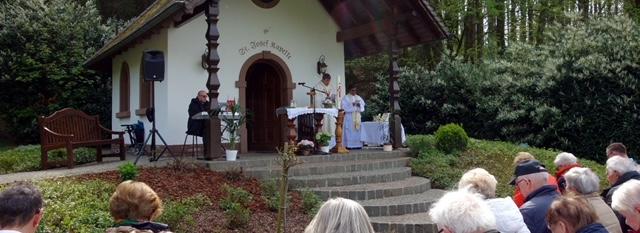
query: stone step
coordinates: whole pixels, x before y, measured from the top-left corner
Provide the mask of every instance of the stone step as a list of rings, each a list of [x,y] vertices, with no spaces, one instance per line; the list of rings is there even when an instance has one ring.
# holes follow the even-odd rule
[[[411,177],[411,168],[407,167],[401,167],[399,168],[381,169],[379,170],[363,171],[340,173],[318,175],[302,176],[289,177],[289,186],[294,189],[299,188],[313,188],[322,187],[343,186],[359,184],[390,182],[402,180]]]
[[[372,224],[375,231],[379,233],[434,233],[438,232],[437,226],[431,221],[429,216],[427,212],[410,214],[403,215],[391,216],[371,217],[370,219]]]
[[[214,171],[219,171],[236,170],[241,169],[246,170],[250,168],[261,167],[275,167],[280,165],[275,154],[260,154],[254,153],[252,154],[239,154],[240,158],[235,161],[229,161],[219,160],[209,161],[199,160],[198,164]],[[389,152],[384,152],[380,150],[370,150],[362,150],[352,151],[347,154],[337,154],[335,153],[328,155],[297,156],[304,164],[312,163],[335,162],[343,161],[370,160],[395,158],[402,157],[406,157],[407,150],[405,149],[396,150]]]
[[[290,177],[297,176],[301,176],[318,175],[351,172],[386,169],[402,167],[406,167],[411,158],[405,157],[396,157],[392,158],[369,160],[337,161],[333,162],[315,163],[305,163],[295,166],[289,170]],[[251,168],[244,170],[244,174],[250,176],[260,179],[268,179],[280,177],[281,169],[278,165],[273,167],[265,167]]]
[[[444,190],[431,189],[425,192],[412,195],[406,195],[377,199],[363,200],[359,202],[366,210],[370,217],[386,216],[405,215],[405,214],[422,213],[427,212],[432,204],[440,198],[444,194]]]
[[[384,182],[379,183],[359,184],[336,187],[324,187],[312,188],[308,189],[315,193],[324,200],[336,197],[342,197],[354,200],[364,200],[377,199],[396,196],[417,194],[425,192],[430,189],[430,180],[422,177],[409,177],[409,178],[388,183]]]

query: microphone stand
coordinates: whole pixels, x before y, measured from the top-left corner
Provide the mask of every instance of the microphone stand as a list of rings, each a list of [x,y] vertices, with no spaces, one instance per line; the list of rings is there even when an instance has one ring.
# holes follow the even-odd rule
[[[315,135],[317,130],[316,127],[316,106],[315,93],[318,92],[323,93],[329,96],[329,93],[321,90],[317,90],[315,87],[307,86],[305,82],[300,82],[297,84],[308,89],[310,89],[311,100],[310,105],[311,103],[313,111],[312,120],[312,132],[313,130],[312,140],[314,143],[314,153],[312,154],[319,154],[323,155],[328,154],[318,150],[319,146],[317,142],[316,137]]]

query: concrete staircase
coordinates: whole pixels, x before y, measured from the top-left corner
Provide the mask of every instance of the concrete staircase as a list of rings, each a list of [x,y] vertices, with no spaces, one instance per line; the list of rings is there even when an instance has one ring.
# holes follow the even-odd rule
[[[410,158],[406,157],[404,151],[384,152],[376,150],[354,151],[347,155],[331,154],[333,155],[298,157],[305,162],[290,169],[290,188],[295,189],[310,189],[323,199],[338,197],[343,197],[355,200],[362,204],[369,215],[374,228],[378,232],[411,233],[417,232],[436,233],[438,228],[430,221],[427,213],[432,203],[442,196],[445,191],[431,189],[429,179],[411,176],[411,169],[407,166]],[[210,169],[221,171],[242,167],[244,174],[262,179],[278,178],[280,170],[276,161],[272,159],[249,159],[245,161],[227,162],[218,161],[206,163]]]

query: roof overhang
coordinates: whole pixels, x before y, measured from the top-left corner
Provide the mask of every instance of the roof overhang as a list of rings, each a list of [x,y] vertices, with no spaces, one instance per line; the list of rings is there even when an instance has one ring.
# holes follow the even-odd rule
[[[449,34],[446,28],[426,0],[318,0],[339,27],[340,31],[336,35],[336,42],[344,42],[345,58],[350,59],[366,56],[382,52],[389,47],[390,40],[395,39],[399,48],[407,47],[448,38]],[[126,49],[137,41],[156,30],[169,20],[177,24],[183,23],[203,11],[206,0],[157,0],[139,16],[129,24],[127,28],[111,40],[86,61],[84,65],[95,70],[110,71],[113,57]]]

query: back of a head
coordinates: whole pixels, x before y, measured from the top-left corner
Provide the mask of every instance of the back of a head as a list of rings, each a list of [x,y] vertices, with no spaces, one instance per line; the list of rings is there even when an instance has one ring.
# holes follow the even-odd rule
[[[575,190],[579,194],[585,195],[600,191],[599,190],[599,181],[600,183],[599,177],[589,168],[575,167],[567,171],[564,176],[566,183],[567,189]]]
[[[621,185],[613,194],[612,199],[611,207],[615,210],[621,212],[633,213],[640,204],[640,180],[629,180]]]
[[[513,161],[513,165],[517,165],[520,163],[531,160],[535,160],[535,157],[531,154],[528,152],[518,152],[516,155],[516,156]]]
[[[480,194],[485,198],[494,198],[497,184],[497,181],[494,176],[484,169],[480,168],[476,168],[466,172],[461,178],[458,184],[458,189],[466,189],[472,192]]]
[[[547,213],[546,218],[549,225],[555,224],[561,221],[565,224],[569,224],[574,230],[575,233],[580,229],[586,226],[594,223],[598,221],[598,217],[592,206],[583,198],[571,195],[562,196],[553,201]]]
[[[496,220],[488,204],[481,199],[478,194],[471,193],[466,190],[449,191],[433,205],[429,212],[430,217],[438,226],[445,227],[454,233],[461,233],[484,232],[496,228]]]
[[[575,157],[572,153],[562,152],[557,155],[554,161],[554,164],[558,167],[566,166],[575,164],[578,162],[577,157]]]
[[[42,194],[36,187],[30,184],[23,183],[19,183],[3,191],[0,195],[0,229],[4,229],[23,226],[29,223],[29,222],[34,216],[40,212],[43,206]]]
[[[609,158],[613,156],[620,156],[627,157],[627,149],[625,145],[621,143],[617,142],[613,143],[611,143],[608,147],[607,145],[606,152],[608,158]]]
[[[618,156],[614,156],[609,158],[606,162],[606,167],[607,171],[611,172],[613,171],[617,172],[621,175],[628,172],[636,170],[636,166],[635,162],[630,159],[626,157]]]
[[[367,214],[363,207],[358,203],[350,199],[338,198],[327,200],[324,204],[323,204],[316,215],[304,231],[306,233],[374,233],[374,231]]]
[[[142,182],[132,181],[128,180],[119,184],[110,199],[110,212],[115,221],[127,219],[152,221],[153,220],[162,214],[163,208],[162,202],[156,193],[146,184]]]

